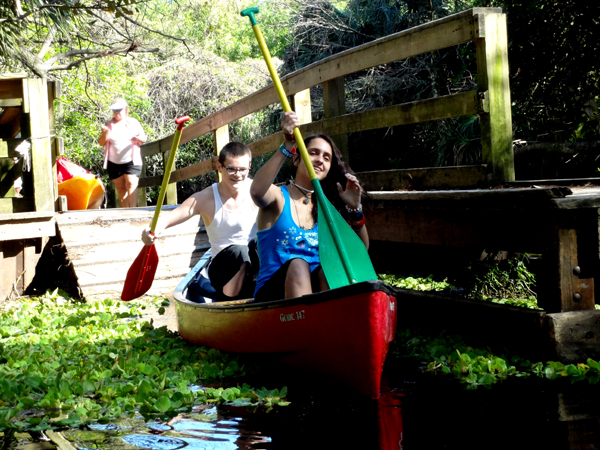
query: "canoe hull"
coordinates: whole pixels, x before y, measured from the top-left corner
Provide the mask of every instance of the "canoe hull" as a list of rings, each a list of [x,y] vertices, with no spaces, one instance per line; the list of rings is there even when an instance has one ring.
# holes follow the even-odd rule
[[[175,294],[179,333],[186,341],[232,352],[269,354],[278,362],[290,367],[323,375],[344,384],[360,394],[375,398],[379,396],[381,374],[390,343],[394,339],[396,323],[396,300],[391,289],[384,283],[376,281],[362,283],[300,298],[271,302],[221,306],[217,304],[198,304],[187,301]]]

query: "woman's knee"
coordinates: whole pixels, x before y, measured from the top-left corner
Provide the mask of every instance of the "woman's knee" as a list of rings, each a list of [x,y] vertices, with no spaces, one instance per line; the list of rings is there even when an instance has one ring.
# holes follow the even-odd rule
[[[306,277],[310,278],[310,267],[308,263],[302,259],[293,259],[290,263],[288,267],[286,279],[297,279],[301,277]]]
[[[128,175],[124,175],[125,179],[124,184],[128,192],[130,192],[136,189],[139,183],[139,178],[137,177],[138,176],[126,174]]]

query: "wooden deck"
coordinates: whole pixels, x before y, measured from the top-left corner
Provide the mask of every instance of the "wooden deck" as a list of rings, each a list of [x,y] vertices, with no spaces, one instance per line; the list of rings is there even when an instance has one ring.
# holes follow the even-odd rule
[[[121,293],[128,269],[143,247],[141,232],[151,222],[154,212],[154,207],[141,208],[76,211],[61,213],[56,216],[58,232],[62,238],[68,258],[73,265],[77,284],[83,297],[119,298]],[[201,218],[167,230],[155,245],[159,256],[159,264],[153,285],[147,295],[170,297],[176,285],[190,270],[209,247],[205,230]],[[166,214],[175,206],[165,206],[160,214]]]

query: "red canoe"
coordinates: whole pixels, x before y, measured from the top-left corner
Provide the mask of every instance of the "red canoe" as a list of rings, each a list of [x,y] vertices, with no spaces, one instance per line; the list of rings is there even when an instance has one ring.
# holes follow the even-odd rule
[[[202,267],[202,260],[179,285],[174,292],[178,322],[178,330],[182,338],[192,343],[232,352],[269,354],[280,363],[325,376],[349,387],[360,394],[374,398],[379,398],[381,374],[390,343],[394,340],[396,324],[396,301],[393,288],[380,281],[370,281],[298,298],[253,304],[252,299],[220,303],[196,303],[187,299],[187,286]]]

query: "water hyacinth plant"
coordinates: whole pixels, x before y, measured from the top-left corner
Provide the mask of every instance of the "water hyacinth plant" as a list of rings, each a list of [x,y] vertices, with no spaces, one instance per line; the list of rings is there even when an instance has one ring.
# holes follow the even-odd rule
[[[246,385],[226,388],[204,387],[210,383],[227,384],[227,380],[246,374],[246,367],[237,359],[216,350],[189,344],[165,327],[155,329],[147,322],[138,320],[146,306],[142,300],[126,303],[107,300],[90,303],[78,303],[67,299],[57,291],[39,298],[22,298],[16,310],[0,312],[0,430],[15,428],[32,431],[70,427],[97,422],[105,423],[121,416],[141,414],[148,418],[169,417],[200,404],[229,404],[269,410],[275,405],[285,405],[286,387],[280,390],[256,389]],[[164,300],[156,298],[153,302],[156,308],[164,307]]]

